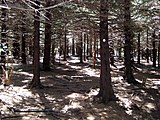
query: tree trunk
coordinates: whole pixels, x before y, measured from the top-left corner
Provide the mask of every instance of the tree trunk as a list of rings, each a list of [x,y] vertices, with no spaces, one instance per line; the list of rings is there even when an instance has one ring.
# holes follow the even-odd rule
[[[156,43],[155,38],[155,30],[152,37],[153,37],[153,42],[152,43],[153,47],[152,51],[153,59],[153,67],[156,67],[156,63],[157,55]]]
[[[34,46],[33,61],[33,78],[30,84],[30,88],[36,87],[37,88],[41,88],[42,86],[40,80],[40,63],[39,59],[40,55],[39,56],[40,52],[40,48],[39,44],[40,38],[40,32],[39,28],[40,30],[40,25],[39,16],[39,14],[40,16],[39,11],[35,11],[35,15],[34,26],[34,41],[33,46]],[[39,0],[36,0],[35,3],[36,3],[35,8],[36,9],[38,9],[40,4]]]
[[[76,55],[75,54],[75,40],[73,35],[72,42],[72,56]]]
[[[84,42],[83,46],[84,44],[83,48],[84,50],[83,54],[84,54],[83,58],[85,62],[86,60],[86,34],[84,32],[83,36]]]
[[[146,55],[147,63],[149,63],[149,47],[148,34],[148,28],[147,30],[147,44]]]
[[[158,52],[158,68],[160,68],[160,32],[159,34],[159,39]]]
[[[56,53],[55,52],[55,41],[56,40],[52,41],[52,63],[55,64],[55,57]]]
[[[20,56],[20,45],[18,39],[19,41],[19,38],[17,34],[16,35],[17,31],[15,28],[16,33],[15,31],[14,35],[15,39],[13,42],[13,51],[12,52],[15,60],[16,58],[18,60]]]
[[[109,52],[108,35],[108,1],[106,0],[100,0],[100,6],[101,4],[100,13],[100,48],[101,62],[100,79],[100,89],[99,93],[97,97],[100,97],[102,103],[107,103],[112,100],[115,100],[114,92],[111,84],[111,78],[110,69],[109,56]]]
[[[44,47],[44,51],[43,66],[43,70],[46,71],[50,71],[50,58],[51,44],[51,23],[50,25],[47,21],[45,24],[45,36]],[[49,20],[50,21],[51,21],[51,17],[50,10],[47,10],[46,12],[46,16]],[[46,0],[46,7],[49,7],[51,2],[48,0]]]
[[[89,55],[89,43],[88,32],[86,37],[87,43],[87,47],[86,45],[87,49],[86,51],[87,55],[87,61],[89,58],[88,59]]]
[[[132,53],[131,49],[132,51],[131,46],[132,48],[131,43],[131,41],[133,37],[133,34],[131,26],[131,18],[130,11],[131,1],[129,0],[124,0],[124,30],[125,40],[124,51],[124,55],[125,63],[124,61],[125,67],[124,76],[128,83],[138,84],[136,83],[138,83],[135,79],[133,75],[132,68],[132,62],[131,57],[132,59],[131,51]]]
[[[90,54],[91,59],[93,55],[92,54],[92,31],[90,34],[90,52],[89,50]]]
[[[140,64],[140,32],[138,35],[138,49],[137,47],[138,51],[137,63]]]
[[[83,63],[83,38],[82,33],[81,31],[80,40],[79,52],[80,58],[80,63]]]
[[[98,59],[99,56],[99,42],[97,38],[96,45],[97,45],[96,48],[96,55]]]
[[[3,64],[1,65],[5,68],[6,57],[6,53],[4,49],[4,45],[6,44],[7,38],[7,33],[6,35],[7,29],[6,23],[7,19],[7,9],[3,8],[1,8],[1,24],[2,22],[1,29],[1,48],[3,49],[0,54],[1,56],[1,61]],[[2,0],[2,4],[5,4],[6,0]]]
[[[67,52],[67,36],[66,29],[65,27],[64,33],[65,37],[64,35],[64,59],[62,60],[66,61],[67,59],[66,60]]]
[[[96,40],[97,42],[96,37],[96,33],[94,31],[94,45],[93,50],[94,48],[93,59],[93,67],[95,70],[96,64]]]
[[[16,58],[18,60],[20,56],[19,54],[20,52],[20,46],[18,42],[16,41],[14,41],[13,44],[13,52],[12,52],[15,60]]]
[[[22,43],[21,47],[22,51],[21,55],[22,59],[21,63],[24,64],[26,64],[26,49],[25,51],[26,47],[25,34],[25,25],[26,24],[22,23],[22,41],[21,45]],[[22,17],[25,18],[24,14]]]

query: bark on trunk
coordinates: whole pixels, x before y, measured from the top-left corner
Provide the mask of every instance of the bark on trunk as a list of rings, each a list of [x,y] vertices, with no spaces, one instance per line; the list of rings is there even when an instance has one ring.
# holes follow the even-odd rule
[[[72,56],[76,55],[75,54],[75,40],[73,35],[72,42]]]
[[[86,37],[87,41],[87,52],[86,50],[87,56],[87,61],[89,58],[88,59],[89,56],[89,40],[88,36],[89,38],[88,34],[88,32]]]
[[[160,68],[160,32],[159,34],[159,39],[158,52],[158,68]]]
[[[26,64],[26,49],[25,51],[26,46],[25,35],[25,25],[26,24],[22,23],[22,43],[21,47],[22,51],[21,55],[22,59],[21,63],[24,64]],[[23,14],[23,19],[25,17]]]
[[[64,35],[64,56],[63,60],[66,61],[67,60],[66,55],[67,57],[67,38],[66,34],[67,36],[66,29],[65,27],[64,33],[65,37]]]
[[[79,53],[80,57],[80,63],[83,63],[83,39],[82,34],[81,32],[80,39],[80,43],[79,52],[80,54]]]
[[[4,63],[2,65],[5,69],[6,57],[6,53],[3,48],[5,44],[8,45],[6,44],[7,38],[7,32],[6,34],[7,30],[6,22],[7,20],[7,9],[3,8],[1,10],[1,24],[2,22],[1,29],[1,48],[3,49],[0,54],[1,56],[1,63]],[[6,0],[2,0],[2,4],[5,4]]]
[[[47,21],[45,24],[45,36],[44,47],[44,51],[43,66],[43,70],[46,71],[50,71],[50,59],[51,45],[51,23],[50,25]],[[46,16],[49,20],[50,22],[51,18],[50,10],[47,10],[46,12]],[[49,7],[51,2],[48,0],[46,2],[46,7]]]
[[[94,56],[92,54],[92,31],[90,34],[90,52],[89,50],[90,54],[90,57]]]
[[[138,35],[138,54],[137,59],[137,63],[140,64],[140,32]]]
[[[35,11],[35,15],[34,26],[34,44],[33,42],[34,46],[33,61],[33,78],[29,86],[31,88],[35,87],[37,88],[41,88],[42,86],[40,80],[40,63],[39,59],[40,49],[39,43],[40,39],[40,29],[39,31],[40,26],[39,15],[40,15],[38,11]],[[35,8],[37,9],[40,7],[38,7],[40,4],[39,0],[37,0],[35,1],[36,5]]]
[[[86,60],[86,35],[85,33],[83,37],[84,41],[84,42],[83,46],[84,44],[83,49],[84,51],[83,54],[84,52],[83,56],[84,54],[83,58],[85,62]]]
[[[115,98],[113,90],[111,83],[110,65],[109,60],[109,52],[108,35],[108,1],[104,0],[101,0],[100,2],[101,6],[100,11],[100,47],[101,53],[100,51],[101,59],[101,63],[100,80],[100,90],[98,96],[99,97],[100,97],[102,103],[107,103],[112,100],[115,100]]]
[[[157,55],[156,43],[155,38],[155,30],[152,37],[153,37],[153,42],[152,43],[153,47],[152,51],[153,59],[153,67],[156,67],[156,63]]]
[[[94,45],[93,50],[94,48],[93,52],[94,50],[93,57],[93,67],[95,70],[96,66],[96,41],[97,37],[96,39],[96,33],[94,31]]]
[[[125,5],[124,6],[124,30],[125,40],[124,51],[124,55],[125,63],[124,61],[125,67],[124,76],[128,83],[138,84],[136,83],[138,83],[135,79],[133,75],[132,66],[132,62],[131,57],[132,59],[131,49],[132,51],[131,46],[132,48],[131,43],[131,41],[133,37],[133,33],[131,27],[131,22],[130,7],[131,1],[129,0],[124,0]]]

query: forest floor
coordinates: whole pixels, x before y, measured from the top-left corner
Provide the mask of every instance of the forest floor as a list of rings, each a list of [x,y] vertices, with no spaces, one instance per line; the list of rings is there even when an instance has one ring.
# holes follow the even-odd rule
[[[41,71],[41,81],[44,86],[44,89],[31,89],[27,88],[27,85],[31,80],[33,76],[32,71],[32,65],[14,65],[13,80],[13,85],[5,87],[5,89],[3,85],[0,85],[0,120],[66,120],[135,120],[160,120],[160,69],[151,68],[150,64],[143,64],[135,66],[134,75],[136,79],[140,82],[144,81],[145,84],[134,86],[136,85],[129,84],[123,79],[122,74],[123,74],[121,69],[124,65],[116,63],[116,67],[111,66],[112,84],[116,97],[120,100],[112,102],[105,105],[94,101],[94,96],[98,93],[99,79],[99,70],[100,66],[97,65],[95,70],[91,64],[87,63],[80,64],[76,58],[70,59],[66,62],[64,61],[58,62],[52,66],[52,70],[48,72]]]

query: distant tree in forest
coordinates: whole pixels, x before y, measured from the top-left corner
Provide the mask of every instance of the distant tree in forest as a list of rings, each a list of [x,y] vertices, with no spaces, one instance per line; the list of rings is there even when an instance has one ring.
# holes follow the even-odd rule
[[[4,49],[5,45],[9,46],[6,44],[7,40],[7,22],[6,24],[7,20],[7,9],[5,8],[1,8],[1,39],[0,43],[1,41],[0,48],[1,50],[0,51],[1,63],[5,63],[1,65],[5,68],[5,64],[6,60],[5,61],[6,57],[6,51]],[[2,0],[2,4],[5,4],[6,0]]]
[[[26,36],[25,38],[26,34],[25,36],[26,30],[24,29],[26,29],[24,21],[25,17],[24,13],[23,15],[22,13],[22,21],[23,19],[22,23],[21,32],[22,30],[21,36],[22,34],[21,40],[22,38],[21,43],[21,50],[22,48],[21,52],[21,56],[22,60],[21,63],[26,64],[27,63],[26,58],[26,39],[25,41]]]

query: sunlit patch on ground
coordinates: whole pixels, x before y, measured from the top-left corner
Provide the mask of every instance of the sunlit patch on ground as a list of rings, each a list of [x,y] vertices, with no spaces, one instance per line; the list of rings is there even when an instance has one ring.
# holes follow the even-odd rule
[[[112,120],[114,119],[119,120],[124,119],[122,120],[143,119],[147,118],[155,120],[160,117],[155,113],[158,113],[159,99],[158,100],[159,92],[159,87],[160,83],[158,78],[154,78],[155,75],[159,75],[154,69],[150,70],[152,72],[148,72],[148,68],[138,67],[140,68],[136,69],[144,75],[148,75],[145,86],[136,86],[129,84],[123,79],[121,70],[119,70],[125,66],[116,63],[117,68],[112,66],[112,72],[111,70],[112,78],[112,83],[116,97],[120,100],[116,102],[111,102],[106,105],[100,104],[94,101],[94,96],[98,95],[99,89],[99,69],[93,69],[93,67],[85,63],[80,65],[78,59],[74,60],[70,59],[67,61],[69,62],[63,61],[59,64],[54,66],[55,67],[52,71],[48,72],[41,71],[41,82],[45,85],[44,89],[26,89],[27,84],[31,81],[33,75],[31,69],[26,66],[23,68],[17,67],[20,72],[14,71],[13,76],[13,85],[4,89],[4,85],[0,85],[0,107],[2,117],[9,117],[9,120],[12,117],[17,120],[21,119],[28,120],[26,119],[34,120],[38,119],[43,120],[57,120],[61,119],[72,120]],[[137,80],[142,83],[141,75],[137,77],[137,72],[135,75]],[[14,112],[8,109],[10,108],[14,108],[18,110],[22,112]],[[47,110],[53,111],[48,113]]]

